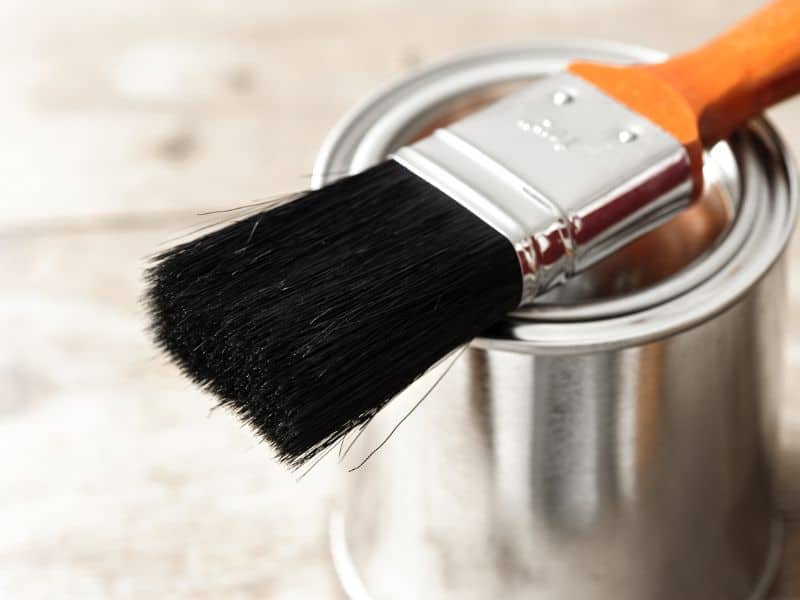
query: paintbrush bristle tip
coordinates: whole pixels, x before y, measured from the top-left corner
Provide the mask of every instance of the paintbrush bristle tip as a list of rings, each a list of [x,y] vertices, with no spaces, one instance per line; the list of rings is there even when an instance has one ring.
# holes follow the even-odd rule
[[[214,395],[273,445],[280,459],[292,466],[300,465],[373,416],[388,401],[449,352],[476,336],[518,304],[521,284],[518,259],[508,240],[446,195],[392,160],[302,196],[280,207],[247,217],[158,255],[149,269],[146,301],[156,341],[186,375]]]

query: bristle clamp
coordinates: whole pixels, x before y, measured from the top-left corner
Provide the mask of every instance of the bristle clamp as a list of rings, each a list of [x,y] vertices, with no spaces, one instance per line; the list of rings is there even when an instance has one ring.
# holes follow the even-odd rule
[[[678,140],[580,78],[566,72],[537,82],[477,113],[395,153],[392,158],[445,193],[504,235],[513,244],[519,259],[523,283],[520,304],[529,303],[538,294],[591,265],[677,214],[691,202],[692,182],[689,155]]]

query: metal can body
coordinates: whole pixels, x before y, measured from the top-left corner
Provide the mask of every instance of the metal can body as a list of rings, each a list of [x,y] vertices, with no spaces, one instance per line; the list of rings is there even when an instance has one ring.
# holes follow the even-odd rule
[[[354,598],[529,598],[707,599],[756,598],[766,590],[779,557],[781,529],[773,514],[770,479],[774,410],[781,389],[783,286],[782,253],[795,218],[795,175],[781,142],[767,124],[760,123],[709,155],[709,178],[726,199],[730,222],[686,264],[653,281],[643,278],[635,258],[610,271],[601,268],[533,308],[512,315],[467,350],[434,369],[381,412],[355,444],[350,455],[358,459],[379,445],[432,383],[445,373],[440,382],[386,444],[358,470],[343,477],[345,491],[341,508],[332,521],[331,540],[335,563],[346,592]],[[592,44],[528,47],[483,53],[425,71],[390,89],[355,111],[329,138],[317,164],[317,184],[326,181],[326,173],[360,170],[436,122],[445,106],[474,91],[547,73],[574,57],[611,61],[652,60],[656,55],[636,48]],[[604,288],[603,278],[620,270],[628,276]],[[657,236],[639,250],[662,255]]]

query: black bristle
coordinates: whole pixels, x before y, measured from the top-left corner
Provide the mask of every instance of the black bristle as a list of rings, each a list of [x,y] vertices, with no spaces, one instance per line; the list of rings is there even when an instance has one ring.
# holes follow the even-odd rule
[[[520,297],[521,279],[517,258],[510,242],[459,204],[392,160],[308,194],[291,202],[241,220],[160,254],[148,271],[147,301],[157,342],[190,378],[214,394],[275,446],[279,458],[293,467],[301,464],[368,419],[432,365],[516,307]]]

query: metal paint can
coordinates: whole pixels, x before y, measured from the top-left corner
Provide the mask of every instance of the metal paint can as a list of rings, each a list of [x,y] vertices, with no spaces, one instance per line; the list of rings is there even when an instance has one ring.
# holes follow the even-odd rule
[[[356,461],[377,447],[440,376],[428,397],[363,466],[342,478],[345,487],[340,508],[330,522],[333,560],[347,595],[353,598],[492,598],[741,599],[763,597],[779,561],[782,529],[773,509],[771,479],[775,408],[781,388],[784,250],[795,222],[798,180],[784,144],[766,121],[758,120],[706,154],[707,191],[697,206],[528,308],[517,311],[456,357],[433,369],[381,412],[353,445],[347,461]],[[561,69],[574,58],[624,63],[660,60],[661,54],[635,47],[584,42],[520,46],[480,52],[417,72],[356,108],[328,137],[315,165],[315,186],[379,161],[392,150],[530,80]]]

